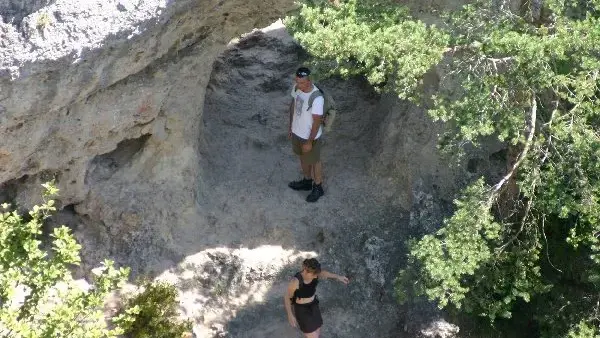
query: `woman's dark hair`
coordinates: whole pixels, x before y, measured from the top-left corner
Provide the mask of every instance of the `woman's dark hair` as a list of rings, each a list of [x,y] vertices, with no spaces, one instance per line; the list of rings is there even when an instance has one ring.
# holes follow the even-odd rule
[[[313,258],[308,258],[303,261],[303,267],[309,272],[317,274],[321,272],[321,266],[317,259]]]

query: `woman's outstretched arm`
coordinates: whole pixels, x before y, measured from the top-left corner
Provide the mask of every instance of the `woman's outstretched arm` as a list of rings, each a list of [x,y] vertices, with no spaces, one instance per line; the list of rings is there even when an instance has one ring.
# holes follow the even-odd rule
[[[335,279],[345,284],[348,284],[349,282],[348,278],[347,277],[338,275],[322,269],[318,276],[323,279]]]

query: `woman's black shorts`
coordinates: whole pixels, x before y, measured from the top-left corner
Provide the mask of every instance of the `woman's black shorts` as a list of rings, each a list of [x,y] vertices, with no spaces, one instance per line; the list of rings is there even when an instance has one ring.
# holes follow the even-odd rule
[[[319,302],[316,297],[311,303],[303,304],[293,303],[294,312],[298,325],[302,332],[306,333],[310,333],[315,331],[321,327],[323,323],[319,306]]]

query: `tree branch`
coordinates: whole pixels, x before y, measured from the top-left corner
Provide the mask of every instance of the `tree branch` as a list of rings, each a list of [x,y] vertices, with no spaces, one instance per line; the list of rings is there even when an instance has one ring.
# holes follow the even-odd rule
[[[530,200],[527,200],[526,205],[526,209],[523,218],[522,217],[520,228],[515,235],[514,235],[504,244],[497,249],[497,254],[501,254],[507,246],[517,239],[520,234],[523,230],[530,211],[532,203]],[[535,190],[535,183],[532,189],[532,195]]]
[[[496,64],[500,63],[504,63],[510,61],[514,59],[514,57],[510,56],[509,57],[497,58],[495,58],[485,57],[485,59],[493,63],[496,68]]]
[[[524,160],[531,146],[535,132],[535,128],[537,115],[537,102],[534,95],[532,101],[532,105],[530,117],[529,134],[526,141],[524,148],[519,157],[511,169],[492,189],[492,193],[497,193],[508,180],[512,177],[516,170]]]
[[[470,51],[474,52],[481,49],[480,47],[473,44],[467,44],[463,45],[457,45],[452,47],[448,47],[443,51],[444,56],[452,55],[458,52],[466,51]],[[515,58],[514,56],[510,56],[499,58],[494,58],[483,55],[483,59],[491,62],[495,66],[499,63],[505,63],[514,60]]]
[[[548,262],[554,269],[561,273],[563,273],[563,271],[554,266],[554,265],[551,261],[549,255],[548,243],[547,238],[545,232],[545,216],[543,216],[542,219],[542,233],[546,244],[545,246],[546,250],[546,254]]]

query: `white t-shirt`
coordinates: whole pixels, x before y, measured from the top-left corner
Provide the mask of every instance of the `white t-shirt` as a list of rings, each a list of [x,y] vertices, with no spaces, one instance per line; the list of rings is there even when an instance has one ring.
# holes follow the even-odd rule
[[[313,124],[313,115],[323,115],[323,110],[324,100],[322,96],[316,97],[310,110],[308,110],[308,101],[311,93],[319,89],[313,85],[312,92],[306,93],[300,90],[294,90],[295,86],[292,89],[291,95],[295,100],[295,109],[292,122],[292,132],[299,137],[305,139],[309,139]],[[315,139],[318,139],[322,133],[322,126],[320,126]]]

